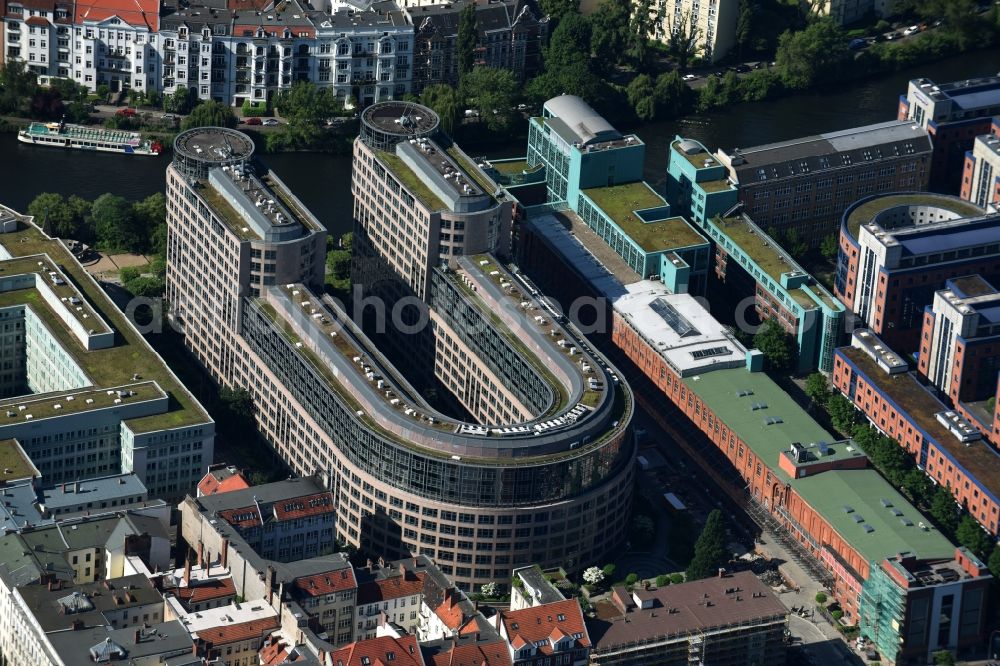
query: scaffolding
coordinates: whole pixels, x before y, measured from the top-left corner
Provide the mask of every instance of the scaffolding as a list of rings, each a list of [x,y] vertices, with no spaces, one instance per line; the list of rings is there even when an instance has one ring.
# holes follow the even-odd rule
[[[861,633],[869,638],[883,658],[890,662],[896,661],[901,639],[898,627],[902,627],[905,610],[905,593],[880,566],[875,566],[862,586],[859,610]]]

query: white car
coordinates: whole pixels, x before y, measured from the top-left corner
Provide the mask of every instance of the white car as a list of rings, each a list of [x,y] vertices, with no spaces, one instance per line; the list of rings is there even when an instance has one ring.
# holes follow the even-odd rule
[[[273,118],[269,118],[262,121],[262,124],[266,126],[276,126],[280,124],[278,120]]]
[[[685,81],[692,81],[697,80],[698,76],[694,74],[686,74],[681,78]]]
[[[919,31],[919,26],[914,25],[909,27],[904,30],[904,36],[909,36],[915,34]]]

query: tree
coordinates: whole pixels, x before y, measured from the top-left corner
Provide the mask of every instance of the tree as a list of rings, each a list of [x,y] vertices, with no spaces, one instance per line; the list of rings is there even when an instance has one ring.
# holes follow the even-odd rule
[[[548,46],[544,53],[544,61],[547,72],[556,72],[561,68],[580,63],[589,66],[592,38],[592,30],[590,22],[579,14],[569,14],[562,19],[550,38]]]
[[[968,515],[964,515],[960,520],[955,532],[955,537],[959,544],[965,547],[975,554],[980,557],[985,558],[991,544],[991,539],[975,519]]]
[[[635,515],[632,521],[632,530],[633,536],[636,540],[645,544],[651,540],[655,533],[655,525],[653,521],[649,516],[643,515]]]
[[[511,70],[497,68],[477,67],[464,77],[461,84],[462,95],[472,107],[479,111],[479,117],[490,131],[497,132],[506,130],[513,124],[515,101],[519,86],[517,79]]]
[[[821,407],[825,405],[831,394],[827,378],[821,372],[814,372],[807,377],[804,390],[807,396],[811,399],[813,403]]]
[[[648,121],[656,118],[656,105],[654,95],[654,90],[653,81],[647,74],[640,74],[631,81],[626,90],[626,95],[629,103],[640,120]]]
[[[847,48],[848,42],[841,28],[830,18],[821,18],[810,23],[803,31],[787,31],[781,35],[775,58],[776,65],[786,86],[793,89],[804,89],[828,78],[842,65],[847,61],[851,53]]]
[[[580,3],[579,0],[540,0],[540,7],[543,13],[548,16],[557,25],[566,15],[578,15]]]
[[[784,239],[784,247],[794,258],[799,259],[808,251],[808,244],[802,239],[798,230],[794,228],[790,228],[786,233]]]
[[[231,128],[236,126],[237,120],[230,107],[214,100],[207,100],[196,106],[182,122],[182,129],[185,130],[193,128],[214,126]]]
[[[616,564],[610,563],[605,565],[602,569],[602,573],[604,574],[605,578],[612,578],[616,570]]]
[[[279,149],[300,148],[310,148],[319,145],[328,134],[323,127],[325,121],[338,113],[338,103],[330,88],[321,88],[310,82],[298,81],[289,89],[279,93],[274,104],[286,121],[279,132],[269,135],[268,150],[274,152],[277,143],[281,145]],[[280,135],[280,139],[270,139],[276,134]]]
[[[661,574],[656,577],[655,581],[657,588],[665,587],[670,584],[669,577],[665,574]]]
[[[705,525],[694,546],[694,555],[689,565],[685,575],[686,580],[697,580],[713,576],[721,566],[727,563],[726,536],[722,512],[718,509],[714,509],[709,515]]]
[[[696,23],[696,17],[690,12],[679,15],[666,15],[665,29],[668,35],[667,47],[669,52],[677,61],[679,69],[685,70],[692,59],[698,56],[702,48],[700,42],[701,32]]]
[[[352,257],[351,253],[345,250],[333,249],[328,252],[326,261],[328,269],[334,278],[338,280],[348,279],[350,276],[350,270]]]
[[[835,428],[842,433],[847,434],[851,432],[857,420],[857,411],[852,402],[842,394],[838,393],[827,399],[825,407]]]
[[[420,99],[421,103],[434,111],[438,114],[443,131],[448,134],[453,134],[455,122],[461,111],[461,102],[458,91],[454,87],[444,84],[435,84],[425,88]]]
[[[938,485],[935,489],[930,504],[930,515],[937,523],[940,528],[947,536],[955,533],[958,526],[958,512],[956,503],[949,489],[942,485]]]
[[[28,69],[23,61],[10,59],[0,68],[0,112],[19,112],[25,110],[28,104],[38,90],[37,78],[34,72]]]
[[[628,25],[628,44],[626,52],[635,68],[640,71],[644,71],[649,64],[651,52],[649,45],[649,35],[657,18],[657,13],[652,10],[652,0],[638,0],[630,5],[631,15]]]
[[[827,600],[827,595],[823,592],[816,592],[815,599],[816,603],[821,604],[825,604]]]
[[[995,545],[992,550],[988,559],[987,565],[994,579],[1000,579],[1000,546]]]
[[[456,48],[458,64],[459,79],[460,81],[473,70],[476,49],[478,38],[475,3],[469,3],[463,7],[459,14]]]
[[[496,582],[492,581],[482,584],[480,591],[483,596],[487,598],[495,598],[499,596],[499,587]]]
[[[691,93],[691,89],[685,84],[677,70],[673,70],[669,72],[660,74],[656,79],[653,92],[656,108],[656,115],[660,118],[674,118],[682,115],[688,105]]]
[[[820,246],[820,254],[825,259],[832,262],[836,260],[838,256],[839,250],[838,240],[836,234],[830,234],[822,239]]]
[[[639,579],[638,574],[634,573],[630,573],[626,576],[625,583],[628,586],[634,586]]]
[[[755,17],[760,7],[752,0],[740,0],[736,31],[736,40],[739,51],[739,56],[742,57],[745,49],[750,49],[754,35],[754,27]]]
[[[926,505],[933,493],[933,483],[927,475],[920,469],[914,467],[907,472],[903,479],[901,486],[902,489],[914,503]]]
[[[142,251],[148,251],[152,248],[155,235],[161,226],[165,231],[166,219],[166,199],[162,193],[154,193],[143,200],[135,203],[133,207],[133,213],[137,227],[145,232],[144,236],[145,242]]]
[[[585,583],[594,586],[600,585],[605,579],[605,575],[601,568],[593,566],[586,569],[583,573],[583,579]]]
[[[933,653],[934,662],[936,666],[953,666],[956,662],[953,653],[947,650],[940,650]]]
[[[71,208],[61,194],[53,193],[41,193],[29,205],[27,210],[28,214],[34,217],[34,221],[50,235],[54,237],[67,238],[76,238],[76,222]]]
[[[754,346],[763,353],[771,369],[777,372],[783,372],[791,369],[795,359],[795,350],[793,337],[780,325],[776,319],[772,318],[764,322],[754,337]]]
[[[96,199],[92,205],[91,214],[95,228],[95,235],[99,246],[109,251],[122,251],[133,252],[141,249],[144,244],[144,236],[141,230],[136,226],[132,205],[124,198],[105,193]]]
[[[190,90],[184,86],[178,86],[173,94],[164,97],[164,111],[177,114],[185,114],[190,110],[191,96]]]
[[[603,0],[594,13],[590,16],[590,22],[592,27],[591,50],[596,57],[598,66],[607,69],[616,64],[623,62],[631,40],[629,24],[630,20],[629,3],[625,0]]]

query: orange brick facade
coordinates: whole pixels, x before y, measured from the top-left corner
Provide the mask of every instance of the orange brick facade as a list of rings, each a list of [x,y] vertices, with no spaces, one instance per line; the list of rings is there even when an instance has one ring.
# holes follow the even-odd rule
[[[980,485],[979,481],[960,465],[947,450],[944,444],[933,437],[909,414],[900,408],[868,377],[845,356],[839,349],[835,354],[832,380],[834,387],[844,395],[882,432],[896,440],[915,460],[918,465],[938,484],[943,484],[951,490],[957,502],[966,506],[970,514],[993,535],[998,535],[998,520],[1000,516],[1000,501]],[[962,446],[956,439],[954,445]]]
[[[848,618],[856,618],[860,585],[869,573],[869,563],[833,529],[831,525],[774,473],[773,468],[781,466],[781,460],[767,461],[758,459],[737,433],[730,430],[682,381],[661,355],[644,341],[616,312],[613,321],[613,341],[677,408],[724,454],[746,483],[755,501],[761,505],[798,540],[801,545],[819,560],[825,562],[835,578],[834,591]],[[867,459],[861,458],[861,466],[867,465]],[[846,466],[857,467],[859,463],[853,462]]]

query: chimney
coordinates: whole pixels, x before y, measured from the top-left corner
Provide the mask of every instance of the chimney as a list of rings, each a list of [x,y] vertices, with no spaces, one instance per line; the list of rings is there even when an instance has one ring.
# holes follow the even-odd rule
[[[188,557],[185,560],[184,576],[183,578],[185,587],[190,587],[191,569],[191,561]]]
[[[197,564],[199,568],[204,568],[204,544],[200,539],[198,543],[197,554]]]
[[[225,538],[222,540],[221,553],[221,564],[222,568],[227,569],[228,554],[229,540]]]
[[[72,620],[71,626],[72,631],[78,631],[84,629],[84,623],[80,620]]]

